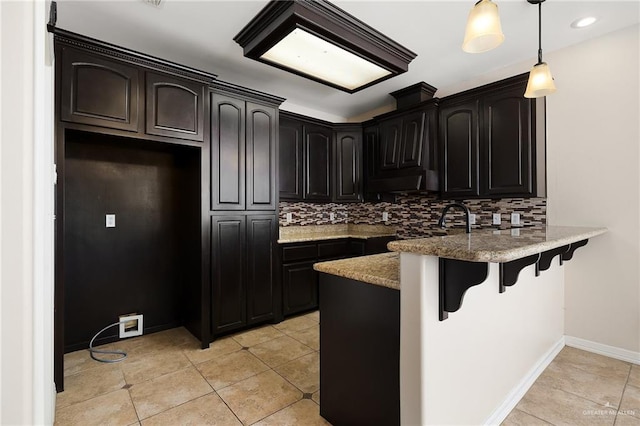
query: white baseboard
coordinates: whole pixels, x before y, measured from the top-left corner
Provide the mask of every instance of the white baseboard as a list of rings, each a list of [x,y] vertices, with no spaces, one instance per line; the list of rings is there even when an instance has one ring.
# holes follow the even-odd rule
[[[521,381],[509,393],[503,402],[491,415],[484,423],[486,425],[500,425],[523,397],[536,380],[553,360],[565,345],[565,338],[564,336],[547,351],[529,371]]]
[[[599,343],[571,336],[565,336],[565,344],[568,346],[594,353],[632,363],[636,364],[640,364],[640,352],[636,352],[620,348]]]

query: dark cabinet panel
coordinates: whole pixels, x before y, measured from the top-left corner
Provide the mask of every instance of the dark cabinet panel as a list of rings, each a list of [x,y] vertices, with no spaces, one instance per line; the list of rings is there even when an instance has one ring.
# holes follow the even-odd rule
[[[274,271],[276,256],[275,250],[277,241],[278,223],[277,215],[247,215],[247,323],[251,324],[275,318],[275,300],[277,296],[276,275]]]
[[[362,153],[361,130],[358,128],[353,130],[342,130],[336,132],[335,155],[335,180],[334,201],[341,202],[355,202],[362,200]]]
[[[61,63],[60,92],[60,119],[65,121],[136,132],[138,131],[139,103],[139,84],[141,72],[138,68],[99,56],[90,54],[68,47],[61,47],[59,51],[59,59]]]
[[[402,135],[402,118],[397,118],[388,120],[382,122],[380,126],[380,153],[381,151],[379,170],[388,170],[398,168],[400,148]]]
[[[416,167],[421,166],[422,153],[424,142],[424,133],[425,117],[426,113],[423,111],[418,111],[404,117],[402,123],[402,135],[399,153],[399,168]]]
[[[305,200],[320,201],[331,201],[331,171],[332,129],[315,125],[306,125],[304,135],[305,180],[305,184],[303,196]]]
[[[531,102],[522,96],[522,90],[519,88],[486,96],[483,101],[484,129],[482,143],[483,164],[482,177],[482,192],[488,196],[519,195],[533,195],[532,176],[531,170],[535,156],[532,143]]]
[[[318,307],[318,274],[313,268],[314,262],[303,262],[299,263],[289,264],[283,266],[283,314],[288,315]]]
[[[211,159],[211,210],[245,210],[245,102],[237,99],[213,93],[211,106],[212,116],[211,124],[212,130]]]
[[[290,200],[303,200],[303,126],[301,122],[281,117],[279,129],[279,182],[280,198]]]
[[[475,197],[479,195],[479,183],[478,178],[479,168],[479,125],[478,118],[479,100],[471,100],[467,102],[452,105],[442,104],[440,111],[440,129],[443,154],[442,171],[442,193],[445,198]]]
[[[199,141],[204,141],[204,108],[205,86],[202,84],[151,72],[146,72],[146,130],[147,134]]]
[[[277,114],[276,108],[250,103],[246,104],[246,186],[247,210],[277,210],[276,199],[276,158],[277,142],[276,138]]]
[[[212,257],[211,268],[212,290],[212,330],[214,334],[236,329],[246,325],[245,252],[245,215],[234,215],[232,216],[213,216],[211,220],[211,253]]]

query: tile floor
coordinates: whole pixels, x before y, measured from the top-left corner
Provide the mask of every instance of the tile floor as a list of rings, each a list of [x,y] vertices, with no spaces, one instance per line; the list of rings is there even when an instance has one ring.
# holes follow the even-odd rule
[[[199,342],[182,327],[102,346],[127,350],[128,358],[120,363],[106,364],[93,361],[86,350],[65,355],[65,391],[57,396],[56,425],[274,425],[329,425],[319,415],[319,336],[318,311],[286,320],[279,324],[265,326],[217,340],[206,350],[199,350]],[[532,387],[505,421],[503,425],[640,425],[640,366],[565,347]]]

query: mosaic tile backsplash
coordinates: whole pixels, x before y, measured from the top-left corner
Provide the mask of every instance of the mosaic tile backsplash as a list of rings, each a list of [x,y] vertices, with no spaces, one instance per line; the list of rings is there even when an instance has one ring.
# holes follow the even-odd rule
[[[322,204],[298,202],[280,202],[279,220],[281,226],[298,225],[296,226],[339,224],[378,224],[393,225],[397,227],[397,235],[401,238],[414,238],[432,235],[433,231],[440,230],[437,226],[442,210],[452,200],[441,200],[432,196],[416,195],[402,195],[397,197],[395,203],[358,203],[346,204],[326,203]],[[546,226],[546,198],[506,198],[497,200],[491,199],[464,200],[463,202],[476,217],[476,223],[472,228],[484,228],[539,227]],[[447,226],[464,227],[464,213],[459,209],[452,209],[447,216]],[[502,222],[500,226],[492,225],[493,213],[500,213]],[[520,213],[520,225],[511,224],[511,213]],[[383,212],[388,212],[388,221],[383,221]],[[291,221],[287,222],[286,213],[291,213]],[[331,212],[335,216],[331,221]]]

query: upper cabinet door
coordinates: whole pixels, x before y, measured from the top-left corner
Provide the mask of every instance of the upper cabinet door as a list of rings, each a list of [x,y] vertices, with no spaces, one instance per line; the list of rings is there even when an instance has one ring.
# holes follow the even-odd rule
[[[398,168],[417,167],[421,166],[422,158],[422,152],[424,144],[425,117],[426,113],[423,111],[418,111],[404,117],[402,124],[402,135],[400,147],[399,161]]]
[[[303,200],[303,126],[301,122],[285,118],[280,118],[279,131],[279,194],[281,200]]]
[[[211,96],[211,210],[245,210],[245,199],[245,101],[214,93]]]
[[[323,201],[331,201],[331,171],[332,129],[315,125],[306,125],[305,128],[304,154],[306,163],[306,169],[304,197],[306,200]]]
[[[139,102],[139,89],[140,71],[135,67],[99,56],[90,54],[67,47],[61,47],[58,55],[61,61],[60,92],[60,119],[65,121],[129,131],[138,132]]]
[[[397,169],[399,164],[400,147],[402,135],[402,119],[400,118],[383,121],[380,127],[380,148],[381,152],[379,169],[382,170]]]
[[[479,195],[478,165],[479,159],[479,100],[475,100],[448,105],[442,102],[440,112],[440,138],[442,146],[442,197],[447,198],[453,198],[474,197]]]
[[[356,202],[362,200],[362,154],[361,129],[355,129],[348,131],[340,131],[336,132],[335,156],[335,182],[334,201],[343,202],[351,201]]]
[[[501,91],[485,97],[483,101],[483,110],[484,128],[481,151],[484,157],[481,162],[482,166],[482,193],[490,196],[502,196],[506,195],[527,196],[534,195],[532,172],[535,156],[532,131],[532,102],[522,96],[522,88],[517,87],[514,89]]]
[[[203,142],[204,138],[204,108],[205,86],[198,83],[151,72],[146,72],[146,134],[191,140]]]
[[[246,109],[246,166],[247,170],[246,181],[246,210],[277,210],[276,197],[276,155],[277,145],[276,140],[277,112],[275,108],[247,102]]]

